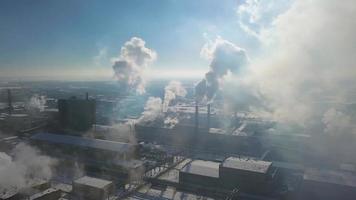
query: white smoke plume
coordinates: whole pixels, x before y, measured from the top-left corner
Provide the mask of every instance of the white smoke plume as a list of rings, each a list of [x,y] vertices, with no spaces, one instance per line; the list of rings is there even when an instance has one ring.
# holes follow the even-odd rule
[[[145,68],[151,63],[156,60],[157,56],[155,51],[146,47],[143,39],[136,37],[134,37],[127,41],[121,49],[120,55],[118,59],[114,62],[113,68],[116,77],[122,89],[126,92],[132,91],[136,91],[137,93],[141,94],[145,92],[145,81],[143,75]]]
[[[240,28],[248,34],[258,39],[258,40],[262,40],[262,36],[261,33],[265,30],[271,27],[271,21],[277,16],[287,9],[290,5],[292,0],[247,0],[237,8],[238,20]]]
[[[326,111],[322,119],[323,124],[324,122],[325,127],[324,132],[329,135],[351,134],[356,134],[356,131],[355,120],[352,119],[352,117],[334,108],[330,108],[330,109]]]
[[[206,58],[210,61],[210,70],[205,74],[205,78],[198,83],[195,88],[196,96],[197,101],[202,101],[205,97],[208,102],[212,102],[217,92],[220,88],[220,83],[222,80],[222,78],[230,72],[234,73],[238,72],[241,68],[248,63],[248,58],[245,50],[230,42],[219,37],[213,42],[210,42],[205,45],[204,46],[201,51],[201,55]]]
[[[27,105],[27,108],[30,110],[35,111],[39,111],[41,112],[45,110],[45,105],[47,101],[45,96],[41,96],[41,95],[36,94],[32,96],[29,101]]]
[[[355,102],[356,98],[352,95],[355,91],[356,79],[356,28],[356,3],[351,0],[341,2],[334,0],[299,0],[293,2],[287,10],[273,19],[269,27],[260,31],[259,35],[263,54],[254,60],[249,66],[249,72],[245,74],[243,78],[234,80],[237,85],[241,83],[252,89],[246,91],[259,91],[250,95],[261,102],[265,107],[253,108],[253,110],[280,122],[297,124],[307,128],[311,127],[315,124],[325,123],[325,132],[345,132],[333,123],[348,127],[352,117],[341,112],[338,108],[340,104]],[[341,120],[329,120],[336,117]],[[254,13],[258,16],[262,13]],[[236,89],[234,93],[240,93]],[[251,103],[246,101],[247,105]]]
[[[169,105],[171,101],[175,99],[177,96],[181,97],[185,97],[187,93],[186,89],[185,89],[179,81],[170,81],[170,82],[165,88],[164,100],[163,105],[163,111],[167,111]]]
[[[161,120],[163,119],[162,104],[162,99],[158,97],[149,97],[144,108],[144,110],[141,116],[138,120],[138,123],[147,123],[154,122],[157,120]]]
[[[5,153],[0,151],[0,193],[5,194],[12,191],[17,191],[21,189],[29,187],[36,183],[36,181],[45,180],[49,180],[52,176],[52,166],[55,166],[56,160],[46,156],[39,154],[38,150],[23,143],[19,143],[15,148],[12,153],[14,153],[12,157]]]
[[[105,135],[105,139],[108,140],[123,142],[133,144],[137,144],[137,141],[134,134],[134,125],[129,122],[125,123],[122,123],[113,125],[113,127],[109,129],[107,133]]]

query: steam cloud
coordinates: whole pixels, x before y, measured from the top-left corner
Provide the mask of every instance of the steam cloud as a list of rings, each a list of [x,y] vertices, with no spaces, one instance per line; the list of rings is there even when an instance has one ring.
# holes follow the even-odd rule
[[[245,50],[228,41],[221,38],[217,38],[214,42],[211,42],[205,45],[202,49],[201,54],[205,57],[210,60],[210,71],[205,74],[205,78],[199,82],[196,86],[195,90],[196,96],[197,101],[201,101],[205,98],[207,99],[208,103],[212,101],[220,87],[220,83],[222,78],[230,72],[234,73],[238,72],[240,68],[248,63],[248,58],[246,54]]]
[[[258,100],[268,108],[256,107],[250,109],[255,112],[281,122],[298,124],[307,129],[311,129],[316,125],[323,124],[325,132],[355,132],[348,126],[356,121],[352,114],[343,113],[343,109],[356,100],[352,95],[355,90],[356,80],[356,36],[356,26],[355,22],[356,4],[351,0],[341,2],[337,1],[309,0],[299,0],[293,2],[287,10],[272,20],[269,25],[258,31],[261,43],[262,55],[254,60],[249,67],[249,72],[242,78],[232,81],[237,85],[241,84],[252,89],[246,91],[259,91],[254,94],[248,94]],[[263,13],[255,13],[260,18],[264,18]],[[340,127],[349,127],[344,130]],[[258,24],[258,19],[253,22]],[[254,5],[260,3],[256,1]]]
[[[138,120],[139,123],[148,123],[153,122],[159,119],[163,119],[162,104],[162,99],[158,97],[149,97],[144,108],[144,111],[141,116]]]
[[[43,180],[49,180],[52,176],[52,172],[51,168],[57,161],[47,156],[42,155],[35,149],[23,143],[19,143],[13,151],[13,157],[11,157],[4,152],[0,152],[0,193],[5,194],[8,192],[15,191],[32,186],[36,181]]]
[[[44,111],[46,102],[46,98],[45,96],[41,96],[37,94],[36,94],[32,96],[29,101],[27,106],[29,110],[33,110],[40,111],[40,112]]]
[[[167,111],[169,105],[171,101],[175,99],[177,96],[181,97],[185,97],[187,93],[186,89],[184,88],[180,82],[176,81],[171,81],[165,88],[164,100],[163,105],[163,111]]]
[[[186,96],[187,92],[180,82],[176,81],[171,81],[165,88],[164,100],[162,103],[162,99],[158,97],[149,97],[144,108],[144,111],[138,121],[140,123],[152,123],[156,122],[158,123],[162,123],[167,126],[172,127],[179,123],[179,118],[178,113],[174,112],[170,112],[169,113],[168,108],[171,102],[178,97],[182,97]]]
[[[127,41],[121,49],[120,55],[117,61],[114,62],[113,68],[117,79],[122,89],[126,92],[132,91],[136,91],[137,93],[141,94],[145,92],[145,81],[143,75],[145,68],[151,63],[156,60],[157,56],[156,52],[154,50],[150,49],[145,46],[145,41],[140,38],[134,37]]]

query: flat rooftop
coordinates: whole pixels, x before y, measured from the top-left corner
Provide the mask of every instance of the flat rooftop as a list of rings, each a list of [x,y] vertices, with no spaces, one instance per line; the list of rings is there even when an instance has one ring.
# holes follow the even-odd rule
[[[328,183],[332,184],[348,186],[352,187],[356,187],[356,176],[348,172],[337,171],[331,170],[326,170],[311,168],[310,168],[306,170],[305,171],[303,178],[306,181],[312,181],[324,183]]]
[[[105,180],[91,177],[87,176],[84,176],[74,181],[74,183],[88,186],[102,189],[106,187],[111,184],[113,183],[110,181]]]
[[[252,159],[246,158],[229,157],[222,163],[222,167],[240,170],[247,171],[249,171],[257,173],[263,173],[263,174],[267,173],[268,170],[272,164],[272,162],[265,161]]]
[[[219,167],[220,163],[211,161],[198,160],[194,160],[186,165],[181,169],[181,172],[198,175],[205,176],[213,177],[215,178],[219,178]]]
[[[65,144],[79,146],[110,151],[119,152],[126,152],[132,149],[133,145],[131,144],[106,140],[94,139],[81,137],[65,135],[61,135],[48,133],[40,133],[32,136],[31,139],[34,140],[44,141],[47,142],[61,144]]]

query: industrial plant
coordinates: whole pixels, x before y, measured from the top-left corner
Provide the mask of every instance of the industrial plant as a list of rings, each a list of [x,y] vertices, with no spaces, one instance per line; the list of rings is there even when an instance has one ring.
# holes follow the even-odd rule
[[[0,200],[356,200],[356,0],[348,0],[119,0],[0,0]]]
[[[157,112],[146,106],[141,114],[129,113],[120,113],[123,101],[133,97],[106,97],[94,90],[92,94],[84,91],[78,96],[73,95],[78,91],[70,90],[53,94],[38,91],[41,95],[31,95],[28,103],[22,95],[25,90],[22,86],[2,90],[3,107],[1,111],[1,130],[3,134],[1,140],[2,162],[17,162],[16,148],[20,145],[25,144],[35,151],[35,157],[44,157],[36,162],[49,158],[51,162],[38,163],[39,166],[23,166],[33,170],[44,165],[49,165],[50,175],[26,171],[22,178],[24,183],[1,188],[1,199],[152,199],[296,199],[352,199],[356,194],[356,181],[355,166],[352,160],[346,160],[341,157],[336,158],[324,157],[322,152],[313,151],[314,140],[324,140],[320,136],[301,134],[283,134],[270,131],[277,126],[277,122],[245,112],[222,112],[219,100],[206,104],[189,97],[179,97],[169,102],[159,101]],[[104,110],[112,110],[109,114]],[[114,120],[112,116],[120,116]],[[188,93],[192,90],[187,86]]]

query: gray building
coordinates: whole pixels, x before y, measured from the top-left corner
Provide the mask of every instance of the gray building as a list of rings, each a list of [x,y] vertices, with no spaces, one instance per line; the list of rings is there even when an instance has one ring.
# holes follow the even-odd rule
[[[303,179],[300,190],[301,197],[298,199],[312,200],[316,199],[331,200],[337,199],[338,200],[352,200],[356,199],[356,178],[355,174],[348,172],[310,168],[312,169],[306,169],[304,174]]]
[[[268,193],[273,185],[274,178],[276,173],[276,169],[271,167],[273,163],[265,161],[256,160],[249,158],[243,158],[229,157],[223,161],[219,168],[220,181],[225,188],[233,189],[236,188],[244,192],[253,193]]]
[[[75,199],[84,200],[103,200],[107,199],[114,194],[114,186],[112,182],[106,180],[85,176],[73,181],[73,195]]]
[[[96,106],[96,102],[95,100],[87,99],[77,99],[74,98],[70,99],[62,99],[58,100],[59,118],[61,123],[61,127],[78,131],[86,131],[90,129],[95,122]]]
[[[185,185],[189,187],[191,186],[218,187],[219,183],[219,167],[220,163],[211,161],[195,160],[193,161],[188,163],[180,170],[179,177],[179,183]]]

